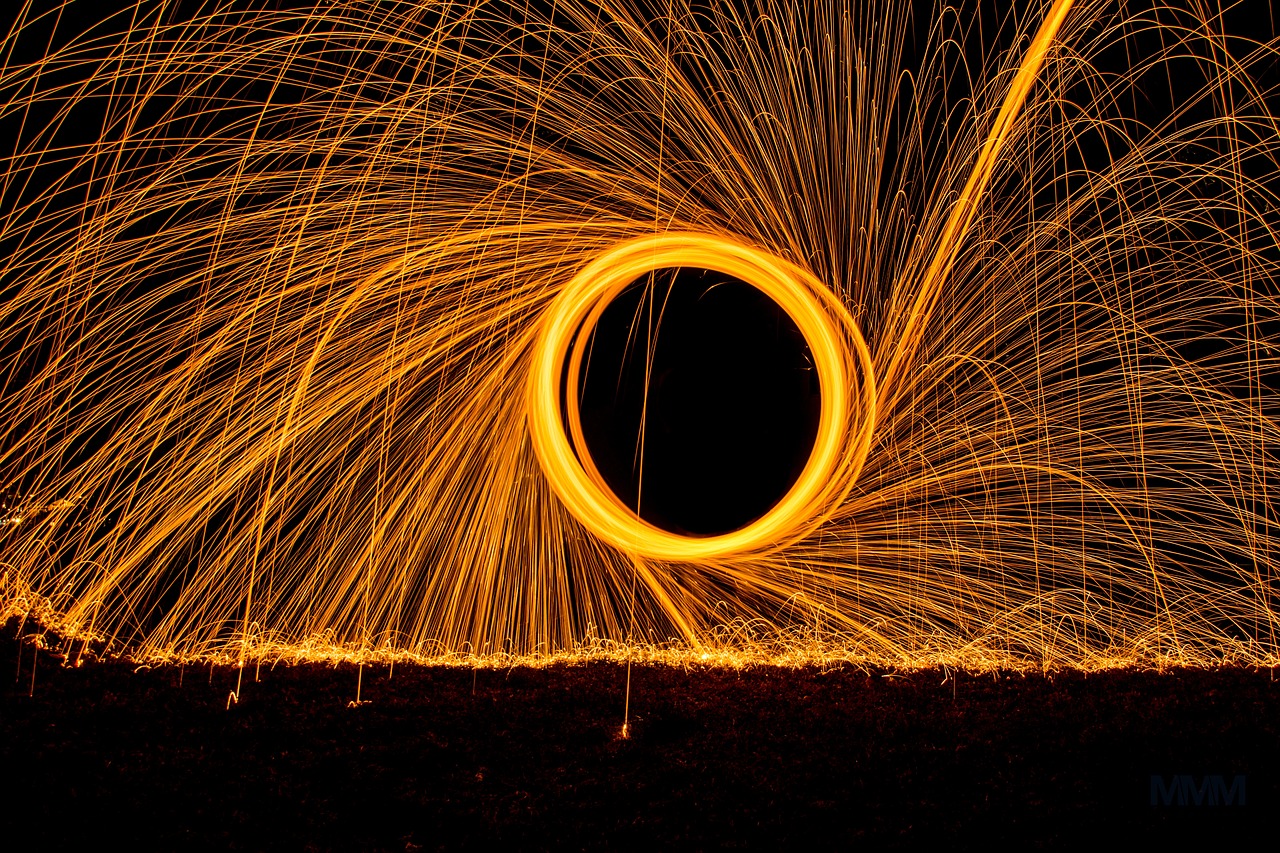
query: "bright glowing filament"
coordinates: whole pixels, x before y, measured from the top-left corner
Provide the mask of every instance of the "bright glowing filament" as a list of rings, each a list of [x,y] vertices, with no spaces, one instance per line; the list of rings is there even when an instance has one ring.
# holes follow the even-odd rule
[[[692,561],[718,559],[768,550],[793,541],[820,523],[825,513],[847,493],[865,459],[875,421],[875,384],[869,351],[855,323],[837,299],[812,275],[786,261],[724,237],[691,233],[674,233],[633,239],[609,249],[580,271],[548,308],[542,320],[528,390],[528,424],[534,447],[550,485],[572,514],[600,539],[631,554],[662,560]],[[580,421],[578,384],[587,343],[603,311],[624,289],[654,270],[680,267],[704,268],[732,276],[754,286],[777,303],[798,326],[813,354],[821,391],[820,422],[808,462],[786,495],[767,514],[737,530],[715,536],[691,537],[665,531],[643,520],[614,494],[591,459]]]

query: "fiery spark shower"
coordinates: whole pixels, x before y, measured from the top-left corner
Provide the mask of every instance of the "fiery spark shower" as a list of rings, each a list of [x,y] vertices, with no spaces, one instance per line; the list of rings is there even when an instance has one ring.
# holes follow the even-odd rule
[[[1279,129],[1272,111],[1276,43],[1232,36],[1214,4],[1031,3],[1022,11],[922,9],[903,2],[630,0],[410,3],[343,0],[300,7],[139,3],[90,28],[68,23],[78,5],[25,6],[4,40],[0,119],[14,144],[2,153],[0,478],[8,489],[0,549],[3,612],[37,618],[67,638],[105,638],[141,657],[580,655],[600,651],[855,658],[890,664],[1080,666],[1279,661],[1275,499]],[[576,388],[593,326],[616,293],[656,269],[716,269],[765,291],[804,333],[821,384],[821,416],[809,464],[774,509],[736,531],[702,538],[657,528],[609,490],[583,440]]]

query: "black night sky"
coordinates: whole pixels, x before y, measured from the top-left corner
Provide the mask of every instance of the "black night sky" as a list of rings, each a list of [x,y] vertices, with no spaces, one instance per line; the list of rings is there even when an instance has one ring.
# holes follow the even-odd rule
[[[606,308],[592,338],[580,385],[583,430],[592,457],[608,484],[634,511],[638,495],[640,516],[666,530],[691,535],[707,535],[732,531],[761,516],[782,497],[802,470],[816,434],[820,391],[808,348],[793,321],[767,296],[744,282],[704,270],[665,270],[632,286]]]

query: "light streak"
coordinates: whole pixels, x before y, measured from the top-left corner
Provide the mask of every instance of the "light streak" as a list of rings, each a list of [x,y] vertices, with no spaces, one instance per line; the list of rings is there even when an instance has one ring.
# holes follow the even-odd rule
[[[660,3],[568,0],[556,4],[339,2],[308,10],[136,7],[104,29],[75,36],[29,5],[4,41],[0,117],[14,142],[1,159],[0,474],[12,492],[0,541],[0,614],[34,618],[70,639],[104,638],[143,658],[429,659],[472,663],[609,657],[723,663],[849,660],[954,667],[1278,662],[1275,476],[1279,138],[1268,68],[1278,45],[1226,36],[1214,15],[1165,4],[1040,3],[995,22],[1006,47],[983,53],[965,47],[970,14],[938,9],[922,45],[910,48],[910,7],[899,2]],[[780,304],[808,340],[823,391],[819,436],[805,472],[774,510],[739,531],[683,538],[642,521],[609,491],[586,450],[573,387],[593,322],[620,288],[664,264],[705,267],[746,279]],[[1145,122],[1127,106],[1176,85],[1170,109]]]
[[[724,559],[783,547],[828,513],[829,505],[844,499],[866,456],[874,429],[874,383],[870,352],[849,315],[822,284],[799,268],[728,239],[700,234],[671,233],[634,239],[607,251],[570,281],[546,312],[533,361],[528,406],[530,435],[549,483],[567,509],[595,535],[625,553],[664,561]],[[609,487],[591,460],[580,422],[577,383],[588,339],[604,309],[621,291],[653,270],[672,267],[691,267],[718,271],[752,284],[769,296],[797,323],[814,356],[823,395],[818,432],[809,462],[789,491],[765,516],[736,531],[712,537],[681,536],[660,529],[638,517]],[[562,377],[568,377],[562,412]]]

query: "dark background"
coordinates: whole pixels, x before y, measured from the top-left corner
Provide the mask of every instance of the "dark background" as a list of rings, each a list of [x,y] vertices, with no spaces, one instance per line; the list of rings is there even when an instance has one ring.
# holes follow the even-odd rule
[[[809,347],[793,321],[769,298],[747,283],[706,269],[664,270],[630,287],[606,308],[591,338],[580,381],[581,419],[588,449],[603,477],[628,506],[659,527],[689,536],[731,532],[761,516],[784,495],[806,464],[818,425],[820,390]]]

